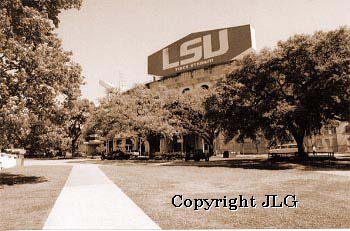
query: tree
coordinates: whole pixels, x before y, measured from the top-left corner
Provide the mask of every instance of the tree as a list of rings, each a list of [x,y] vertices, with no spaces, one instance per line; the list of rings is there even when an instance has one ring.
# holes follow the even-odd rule
[[[125,137],[133,137],[146,138],[151,144],[151,149],[154,145],[162,137],[166,137],[170,139],[185,134],[197,135],[205,140],[213,150],[213,143],[217,134],[213,123],[206,119],[205,114],[205,109],[203,104],[205,97],[210,94],[208,90],[201,90],[184,94],[178,94],[173,91],[168,91],[161,89],[157,91],[151,90],[144,86],[139,85],[125,93],[115,92],[110,94],[100,101],[100,105],[96,109],[89,120],[88,134],[96,133],[102,136],[110,139],[117,135],[121,135]]]
[[[164,95],[160,96],[163,93],[150,90],[146,86],[138,85],[127,92],[121,93],[117,91],[110,93],[100,101],[100,105],[95,109],[88,123],[89,124],[86,133],[96,133],[106,138],[111,139],[118,135],[129,137],[147,138],[149,142],[153,142],[161,137],[167,137],[171,138],[179,134],[180,132],[170,118],[171,114],[164,106],[165,104]]]
[[[79,8],[82,0],[39,1],[35,0],[1,0],[0,5],[0,57],[0,135],[4,145],[13,144],[21,146],[28,143],[30,151],[35,152],[35,147],[33,143],[46,133],[50,126],[55,124],[55,112],[64,102],[68,98],[76,98],[80,93],[80,86],[83,80],[80,66],[71,61],[71,52],[63,51],[61,42],[54,31],[54,26],[58,26],[59,22],[58,15],[62,9]]]
[[[83,127],[86,123],[89,117],[94,105],[88,100],[86,99],[78,99],[73,102],[71,102],[71,106],[68,107],[68,110],[66,110],[66,114],[67,118],[65,119],[65,123],[66,133],[70,140],[71,145],[70,146],[71,151],[72,155],[75,155],[77,149],[78,143],[78,141],[83,131]]]
[[[131,119],[131,124],[133,124],[132,130],[143,137],[147,137],[151,135],[159,135],[163,137],[172,137],[179,134],[178,126],[174,126],[174,124],[170,117],[171,115],[165,107],[166,99],[171,96],[163,91],[157,91],[149,89],[145,86],[139,85],[128,92],[130,93],[123,95],[126,99],[129,118]]]
[[[296,35],[283,42],[279,42],[274,50],[264,50],[257,54],[253,53],[236,62],[232,67],[232,71],[226,80],[222,82],[216,93],[209,98],[206,103],[207,115],[209,119],[215,123],[230,137],[236,136],[240,140],[247,138],[255,139],[257,134],[261,132],[270,140],[270,144],[283,143],[293,139],[297,142],[299,154],[304,154],[303,141],[306,136],[319,132],[321,127],[335,120],[345,119],[350,106],[350,52],[349,48],[350,32],[346,27],[328,32],[317,32],[312,35]]]
[[[199,90],[192,90],[191,92],[187,92],[183,94],[178,94],[174,93],[171,97],[168,97],[165,107],[171,114],[171,119],[173,127],[177,127],[181,134],[189,134],[196,135],[204,139],[207,144],[209,144],[211,150],[213,150],[214,140],[218,134],[214,123],[207,119],[204,104],[206,97],[210,95],[210,91],[207,89],[201,89]]]
[[[48,150],[59,149],[65,149],[65,145],[64,141],[66,138],[66,133],[64,127],[57,124],[47,119],[48,120],[42,120],[35,123],[31,124],[31,128],[27,138],[21,143],[22,147],[27,147],[30,155],[43,154],[47,153]]]

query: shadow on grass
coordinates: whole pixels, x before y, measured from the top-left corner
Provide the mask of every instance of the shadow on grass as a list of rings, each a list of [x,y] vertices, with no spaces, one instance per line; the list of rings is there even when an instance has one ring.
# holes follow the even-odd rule
[[[9,186],[17,184],[34,184],[38,183],[47,182],[47,180],[45,177],[27,176],[19,174],[12,174],[8,173],[4,172],[6,173],[0,173],[0,186],[5,185],[9,185]]]
[[[342,156],[334,158],[329,158],[324,156],[316,157],[310,157],[306,159],[302,159],[297,157],[290,157],[275,159],[267,159],[267,157],[248,157],[242,156],[236,159],[226,159],[212,160],[208,162],[202,161],[198,162],[192,161],[185,162],[184,160],[168,161],[170,160],[103,160],[105,161],[97,160],[85,160],[80,163],[107,165],[120,165],[124,166],[131,165],[143,165],[156,164],[160,166],[185,166],[208,167],[238,168],[245,169],[270,170],[284,170],[295,169],[309,171],[335,171],[346,170],[350,171],[350,156]]]
[[[284,163],[260,159],[236,159],[232,160],[218,160],[206,162],[195,162],[191,161],[185,162],[176,162],[170,163],[164,166],[187,166],[208,167],[217,167],[236,168],[251,169],[272,170],[282,170],[291,169],[293,168],[292,164],[288,163]]]
[[[143,165],[154,164],[169,163],[169,160],[104,160],[94,159],[96,160],[92,160],[74,161],[69,161],[65,163],[75,163],[90,164],[109,165],[136,165]]]
[[[247,169],[270,170],[283,170],[294,169],[310,171],[323,171],[346,170],[350,170],[350,157],[345,158],[331,158],[333,159],[325,158],[310,158],[306,159],[294,158],[267,159],[259,158],[251,159],[253,158],[245,158],[226,160],[218,160],[206,162],[195,162],[191,161],[187,162],[174,162],[164,165],[167,166],[186,166],[209,167],[215,167],[238,168]]]

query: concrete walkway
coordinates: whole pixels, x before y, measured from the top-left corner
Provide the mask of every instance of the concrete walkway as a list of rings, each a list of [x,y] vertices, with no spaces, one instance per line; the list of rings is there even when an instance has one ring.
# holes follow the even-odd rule
[[[73,168],[68,179],[57,200],[43,228],[44,229],[55,229],[59,230],[64,229],[151,229],[160,229],[160,227],[155,223],[127,196],[112,182],[106,176],[96,165],[90,164],[76,164]]]

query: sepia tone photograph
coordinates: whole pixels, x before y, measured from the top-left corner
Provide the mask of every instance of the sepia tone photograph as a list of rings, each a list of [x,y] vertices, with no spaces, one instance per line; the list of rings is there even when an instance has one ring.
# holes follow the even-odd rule
[[[350,0],[87,0],[0,0],[0,230],[198,230],[221,229],[229,230],[250,229],[350,229]]]

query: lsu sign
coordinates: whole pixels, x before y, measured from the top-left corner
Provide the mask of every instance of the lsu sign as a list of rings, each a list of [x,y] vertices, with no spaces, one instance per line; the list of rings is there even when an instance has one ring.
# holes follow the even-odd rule
[[[222,63],[228,62],[245,51],[251,48],[255,48],[255,40],[254,29],[249,25],[242,26],[206,31],[193,33],[177,41],[148,57],[148,74],[160,76],[169,76],[178,73]]]

